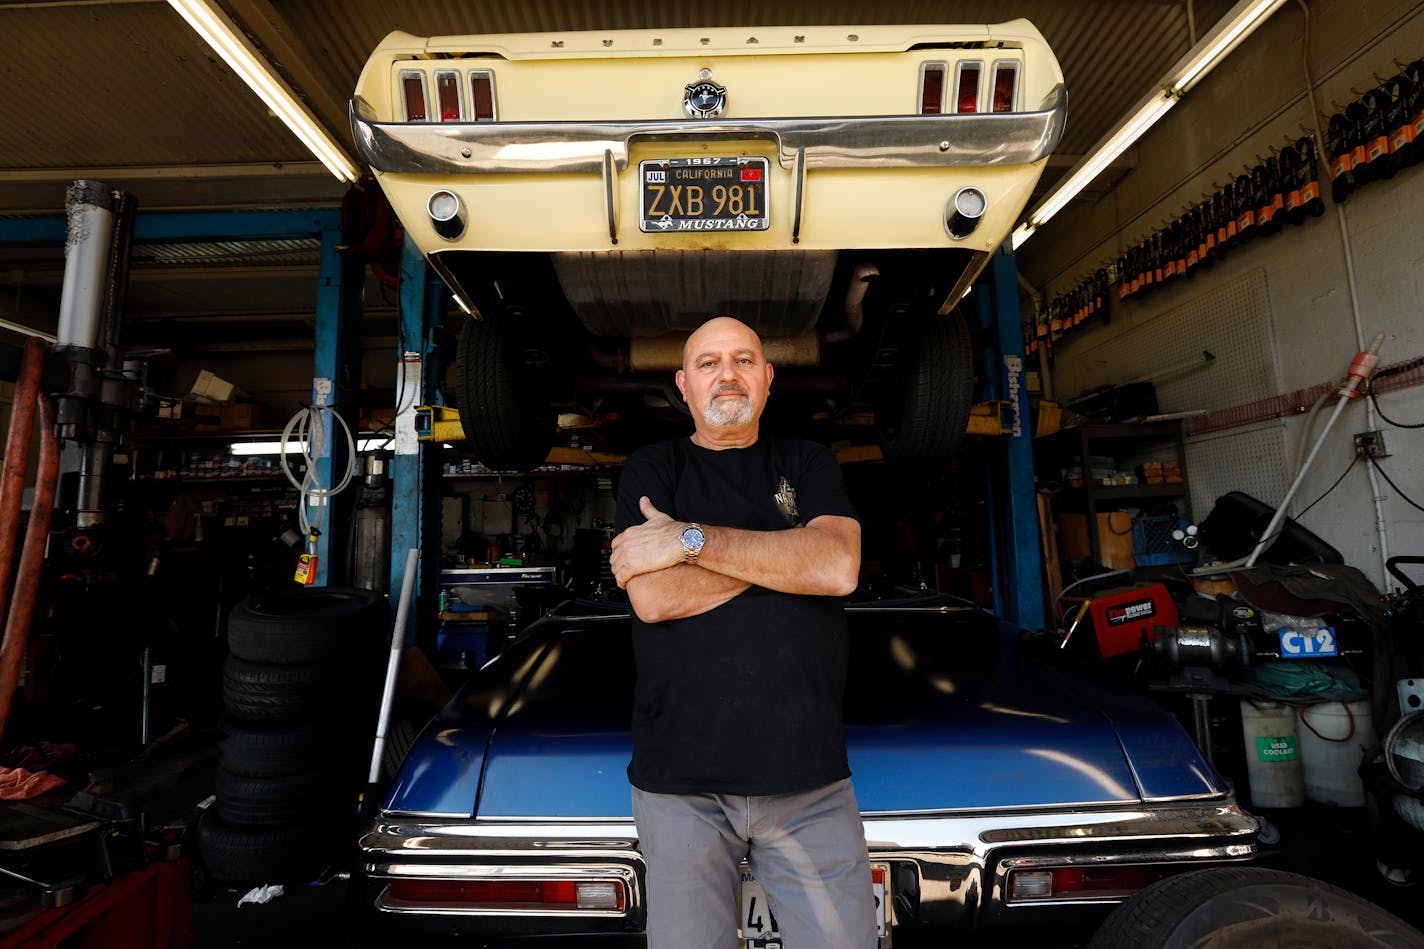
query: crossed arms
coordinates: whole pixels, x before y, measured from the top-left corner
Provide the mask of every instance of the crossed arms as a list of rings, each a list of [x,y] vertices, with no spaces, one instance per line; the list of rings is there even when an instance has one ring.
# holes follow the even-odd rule
[[[645,495],[639,505],[646,521],[625,530],[612,541],[611,565],[619,586],[627,590],[633,610],[642,621],[652,623],[698,615],[729,601],[753,584],[786,593],[809,595],[845,596],[857,585],[860,559],[860,525],[854,518],[826,514],[812,519],[803,528],[774,531],[755,531],[702,524],[706,541],[696,564],[685,564],[680,534],[687,525],[660,512]]]

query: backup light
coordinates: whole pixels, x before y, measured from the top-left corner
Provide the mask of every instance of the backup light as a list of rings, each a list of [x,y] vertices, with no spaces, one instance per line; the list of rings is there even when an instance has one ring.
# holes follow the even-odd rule
[[[977,227],[987,208],[987,197],[983,191],[973,186],[967,186],[956,192],[947,204],[945,223],[946,230],[952,239],[961,240],[971,235]]]
[[[447,240],[454,241],[459,239],[465,231],[467,218],[465,206],[458,196],[449,190],[441,189],[432,193],[427,202],[427,212],[438,235]]]

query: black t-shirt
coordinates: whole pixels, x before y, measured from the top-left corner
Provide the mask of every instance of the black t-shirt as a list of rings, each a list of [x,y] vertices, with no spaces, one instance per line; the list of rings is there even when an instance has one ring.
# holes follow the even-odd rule
[[[650,625],[633,616],[633,643],[637,671],[633,724],[633,759],[627,772],[633,785],[654,793],[779,794],[811,789],[849,776],[842,722],[842,704],[846,671],[847,637],[842,598],[785,594],[754,585],[725,604],[696,616]],[[625,463],[618,486],[616,527],[619,532],[645,520],[638,507],[642,495],[673,519],[754,530],[794,529],[776,497],[783,475],[793,489],[799,524],[823,515],[855,516],[838,463],[827,449],[812,442],[766,435],[748,449],[707,450],[684,438],[639,449]]]

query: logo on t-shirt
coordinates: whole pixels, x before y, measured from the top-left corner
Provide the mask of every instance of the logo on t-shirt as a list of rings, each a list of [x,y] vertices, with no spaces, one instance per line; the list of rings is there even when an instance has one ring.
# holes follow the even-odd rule
[[[784,475],[780,475],[778,481],[778,491],[774,494],[773,498],[778,508],[786,519],[789,527],[800,526],[800,519],[795,500],[795,491],[788,480]]]

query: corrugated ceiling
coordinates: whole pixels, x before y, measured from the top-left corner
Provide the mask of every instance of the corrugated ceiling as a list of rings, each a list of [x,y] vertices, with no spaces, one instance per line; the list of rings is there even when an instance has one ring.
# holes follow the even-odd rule
[[[0,72],[7,94],[0,102],[0,217],[61,213],[65,185],[75,177],[98,177],[135,194],[143,210],[331,206],[340,200],[341,188],[163,0],[0,0]],[[392,29],[431,35],[470,33],[778,24],[996,22],[1025,16],[1038,26],[1058,54],[1070,95],[1067,134],[1043,181],[1047,185],[1121,117],[1192,43],[1191,19],[1201,34],[1231,6],[1230,0],[909,0],[897,3],[833,1],[770,4],[756,0],[725,0],[721,3],[607,2],[405,0],[398,4],[370,0],[222,0],[227,10],[338,138],[349,143],[345,100],[371,48]],[[309,249],[266,244],[148,248],[135,265],[159,268],[310,263]]]

